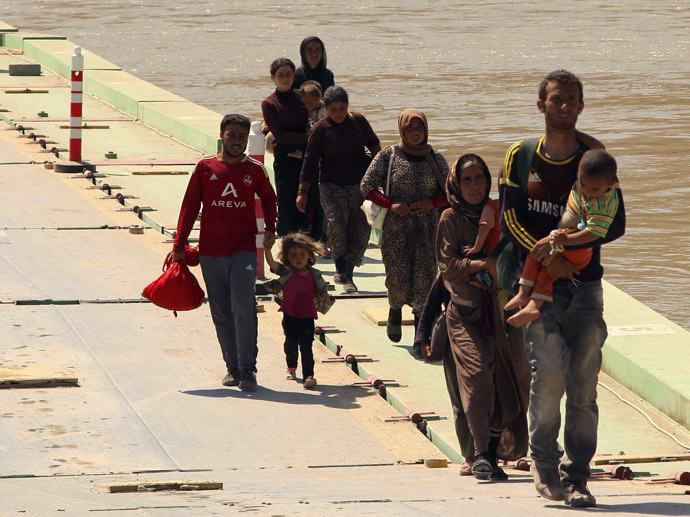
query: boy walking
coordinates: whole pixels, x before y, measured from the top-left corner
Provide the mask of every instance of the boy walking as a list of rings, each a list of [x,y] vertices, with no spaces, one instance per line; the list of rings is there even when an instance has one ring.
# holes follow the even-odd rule
[[[215,155],[201,159],[195,167],[182,202],[173,249],[173,261],[185,261],[184,247],[203,204],[199,246],[201,267],[208,294],[211,313],[226,366],[226,374],[222,381],[224,386],[239,386],[242,391],[256,388],[257,330],[258,324],[255,299],[256,265],[256,240],[255,195],[259,197],[263,208],[265,224],[264,243],[269,246],[275,241],[276,197],[263,165],[245,155],[250,127],[250,120],[242,115],[233,114],[224,116],[220,125],[221,151]]]

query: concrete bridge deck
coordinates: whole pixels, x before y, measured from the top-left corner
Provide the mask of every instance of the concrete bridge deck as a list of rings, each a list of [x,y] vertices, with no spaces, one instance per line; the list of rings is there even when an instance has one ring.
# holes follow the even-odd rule
[[[345,332],[325,335],[326,346],[315,344],[316,358],[327,359],[338,345],[374,360],[358,363],[359,374],[397,380],[402,386],[388,388],[386,401],[373,390],[353,384],[361,379],[342,363],[317,363],[318,388],[312,392],[285,380],[280,315],[269,300],[260,318],[259,390],[250,394],[221,386],[222,362],[207,307],[174,316],[141,300],[141,289],[156,277],[171,245],[159,227],[173,228],[188,175],[134,175],[140,168],[190,171],[192,162],[212,150],[214,133],[199,137],[205,111],[141,84],[143,101],[128,82],[127,95],[137,101],[113,108],[119,97],[111,89],[110,105],[86,95],[84,115],[109,128],[84,130],[84,158],[106,162],[104,154],[115,150],[119,158],[97,168],[116,191],[137,197],[127,202],[157,209],[145,214],[155,227],[138,236],[127,231],[130,225],[147,223],[131,212],[116,211],[120,206],[86,180],[56,173],[37,163],[56,158],[14,131],[0,129],[0,318],[2,333],[2,374],[78,378],[80,386],[0,389],[0,515],[83,515],[109,510],[148,515],[213,515],[250,511],[264,515],[308,515],[370,513],[379,515],[454,514],[469,511],[477,514],[546,515],[563,506],[550,504],[535,494],[528,474],[511,469],[509,483],[482,483],[457,476],[457,465],[431,470],[417,461],[444,457],[460,462],[441,367],[416,361],[409,353],[411,327],[405,327],[402,344],[388,343],[384,328],[371,322],[387,306],[384,298],[341,299],[320,324],[336,326]],[[600,456],[676,457],[688,451],[690,432],[678,423],[688,416],[688,333],[608,285],[606,317],[613,331],[606,348],[606,363],[600,393]],[[44,67],[42,77],[11,77],[6,73],[9,63],[32,61],[23,46],[23,55],[0,55],[0,83],[8,89],[43,88],[49,93],[8,94],[0,92],[0,115],[9,122],[19,121],[64,150],[69,135],[52,118],[67,117],[69,91],[60,77]],[[689,515],[686,486],[649,484],[641,473],[635,481],[592,481],[592,489],[599,501],[599,510],[632,515]],[[177,479],[222,481],[223,491],[106,494],[109,484]],[[142,124],[137,112],[155,101],[158,112],[166,112],[168,129],[190,123],[193,144],[165,135]],[[379,248],[372,244],[356,281],[362,291],[382,291],[384,277]],[[406,409],[435,412],[444,418],[427,422],[426,437],[409,422],[382,422],[382,418]],[[656,462],[629,464],[636,472],[664,475],[676,470],[690,470],[690,462]],[[19,31],[8,43],[49,47],[50,37],[22,38]],[[329,280],[334,272],[332,262],[322,261],[320,268]],[[626,388],[624,384],[651,401],[666,415]],[[652,426],[640,410],[676,440]],[[122,111],[134,104],[137,114]]]

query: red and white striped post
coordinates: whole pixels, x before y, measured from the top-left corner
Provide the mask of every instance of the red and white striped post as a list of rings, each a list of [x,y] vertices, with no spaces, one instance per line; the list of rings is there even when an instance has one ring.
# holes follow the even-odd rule
[[[81,148],[82,140],[82,114],[83,92],[83,75],[84,59],[81,53],[81,47],[74,47],[71,63],[71,93],[70,116],[70,133],[69,160],[73,162],[82,162]]]
[[[265,278],[265,270],[263,241],[265,228],[263,208],[258,197],[255,194],[255,214],[258,232],[256,238],[257,268],[257,278]],[[248,153],[249,157],[264,164],[265,137],[261,131],[261,122],[256,121],[252,123],[248,141]]]

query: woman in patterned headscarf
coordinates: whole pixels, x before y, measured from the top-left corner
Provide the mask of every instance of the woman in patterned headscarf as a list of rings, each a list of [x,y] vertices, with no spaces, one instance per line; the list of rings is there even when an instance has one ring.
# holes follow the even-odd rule
[[[488,268],[487,260],[466,257],[463,249],[466,244],[475,242],[482,209],[489,199],[491,176],[484,160],[472,153],[459,157],[448,177],[446,188],[450,208],[443,212],[438,227],[436,246],[438,265],[451,299],[446,311],[450,348],[444,360],[454,362],[458,387],[447,386],[458,394],[474,440],[474,459],[471,472],[478,479],[506,480],[507,476],[497,463],[497,458],[517,459],[527,453],[527,426],[526,413],[529,394],[530,372],[526,359],[521,332],[517,332],[512,327],[506,331],[504,316],[495,291],[479,288],[473,274]]]
[[[387,334],[391,341],[400,342],[402,335],[401,323],[403,305],[410,305],[415,318],[415,328],[437,271],[434,249],[434,241],[439,218],[438,208],[447,205],[444,189],[448,168],[445,158],[428,144],[428,126],[426,116],[419,110],[409,109],[402,112],[398,120],[400,139],[399,145],[385,148],[375,156],[361,183],[361,193],[377,205],[388,208],[382,231],[381,251],[386,274],[386,285],[388,292],[389,311]],[[386,196],[380,189],[386,185],[386,178],[390,159],[392,160],[390,184],[390,190]],[[415,355],[421,358],[421,351],[414,348]]]

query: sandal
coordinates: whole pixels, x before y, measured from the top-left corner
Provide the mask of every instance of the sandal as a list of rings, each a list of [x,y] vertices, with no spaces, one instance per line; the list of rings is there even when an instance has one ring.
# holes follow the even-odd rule
[[[472,466],[471,471],[475,478],[479,480],[489,480],[492,475],[494,470],[489,461],[482,457],[477,457]]]
[[[470,462],[464,462],[460,467],[460,476],[471,476],[472,474],[472,463]]]
[[[502,468],[498,466],[497,466],[493,468],[493,472],[491,474],[490,479],[494,481],[506,481],[510,478],[508,476]]]

